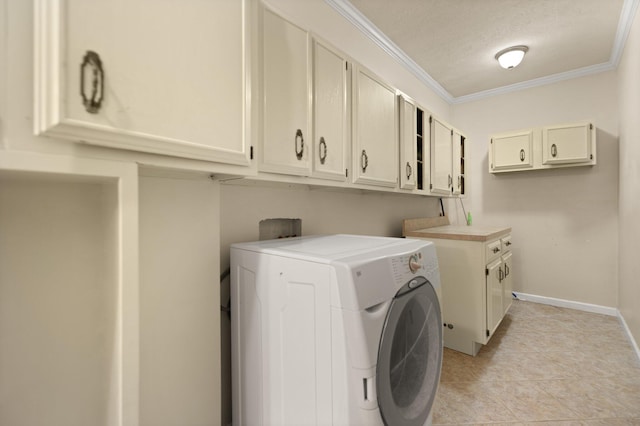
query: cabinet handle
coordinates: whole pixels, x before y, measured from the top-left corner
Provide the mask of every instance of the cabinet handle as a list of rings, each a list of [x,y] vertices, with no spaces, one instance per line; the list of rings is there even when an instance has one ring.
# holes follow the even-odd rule
[[[452,185],[452,177],[449,173],[448,178],[448,187],[451,187]]]
[[[552,144],[551,149],[551,154],[553,158],[554,156],[554,159],[557,155],[557,148],[556,144]]]
[[[80,92],[84,106],[87,112],[94,114],[98,113],[104,96],[104,72],[101,59],[97,53],[93,51],[87,51],[80,66]],[[88,89],[91,93],[87,93],[87,89],[85,87],[85,74],[90,73],[92,80]]]
[[[304,151],[304,138],[301,129],[297,129],[295,137],[295,150],[296,156],[298,160],[302,160]],[[299,144],[300,148],[298,150],[298,146]]]
[[[521,149],[520,152],[520,158],[521,162],[524,162],[525,160],[525,153],[524,149]]]
[[[411,179],[410,178],[412,174],[412,168],[409,162],[407,162],[406,167],[406,175],[407,179]]]
[[[327,155],[327,145],[325,141],[324,137],[320,137],[319,150],[319,157],[321,164],[325,164],[326,159]]]
[[[510,271],[508,265],[505,264],[505,269],[504,278],[506,278],[510,273]]]
[[[512,243],[509,241],[508,240],[505,244],[506,246],[510,246]]]
[[[502,267],[499,267],[498,273],[498,277],[500,284],[504,278]]]
[[[368,166],[368,156],[366,152],[366,150],[362,150],[361,158],[361,162],[362,172],[365,173]]]
[[[497,247],[495,247],[492,249],[493,253],[497,253],[501,250]]]
[[[461,187],[461,176],[458,176],[457,179],[457,186],[459,190]]]

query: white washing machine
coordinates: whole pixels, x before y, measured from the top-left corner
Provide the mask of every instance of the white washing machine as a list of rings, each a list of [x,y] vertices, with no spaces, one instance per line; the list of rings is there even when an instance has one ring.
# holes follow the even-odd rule
[[[442,326],[440,302],[440,280],[435,249],[432,243],[423,240],[347,235],[330,235],[234,244],[231,249],[232,377],[233,424],[238,426],[269,425],[355,425],[422,426],[430,423],[430,413],[439,381],[442,358]]]

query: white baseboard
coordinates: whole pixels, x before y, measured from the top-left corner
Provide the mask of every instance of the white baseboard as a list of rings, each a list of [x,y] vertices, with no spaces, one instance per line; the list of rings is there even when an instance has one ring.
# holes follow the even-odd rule
[[[616,308],[573,301],[542,296],[527,294],[526,293],[514,292],[514,295],[520,300],[543,304],[579,310],[594,313],[602,314],[617,317],[622,325],[639,361],[640,359],[640,349],[620,311]]]
[[[631,332],[624,318],[620,312],[618,312],[618,316],[619,320],[623,326],[623,327],[632,346],[635,351],[637,357],[640,361],[640,349]]]
[[[517,298],[521,300],[526,301],[567,308],[618,317],[619,316],[619,312],[617,308],[591,304],[567,300],[516,292],[514,292]]]

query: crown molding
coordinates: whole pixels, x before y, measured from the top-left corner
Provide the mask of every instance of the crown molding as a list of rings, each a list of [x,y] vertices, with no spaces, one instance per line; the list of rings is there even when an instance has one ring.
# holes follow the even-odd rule
[[[454,97],[392,41],[347,0],[325,0],[325,2],[355,26],[366,36],[414,75],[449,104],[459,104],[489,97],[554,83],[616,69],[622,56],[625,44],[633,22],[640,0],[624,0],[620,16],[612,53],[608,62],[526,81],[457,97]]]
[[[608,62],[585,67],[578,69],[529,80],[509,85],[457,97],[453,99],[452,104],[459,104],[474,101],[485,98],[520,91],[526,89],[552,84],[558,82],[614,70],[615,68],[611,63]]]
[[[447,91],[399,47],[392,41],[377,27],[347,0],[326,0],[324,1],[355,26],[366,36],[409,71],[428,87],[438,94],[442,99],[451,104],[455,98]]]
[[[624,0],[624,1],[620,17],[611,56],[609,61],[616,69],[622,56],[628,35],[631,29],[636,12],[640,3],[640,0]]]

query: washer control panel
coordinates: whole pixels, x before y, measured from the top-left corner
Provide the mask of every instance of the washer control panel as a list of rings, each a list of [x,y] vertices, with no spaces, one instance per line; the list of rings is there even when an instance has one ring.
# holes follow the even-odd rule
[[[437,258],[428,254],[430,252],[424,252],[421,250],[410,254],[390,258],[394,279],[399,284],[403,284],[410,280],[417,275],[424,275],[429,274],[432,270],[437,269]]]

